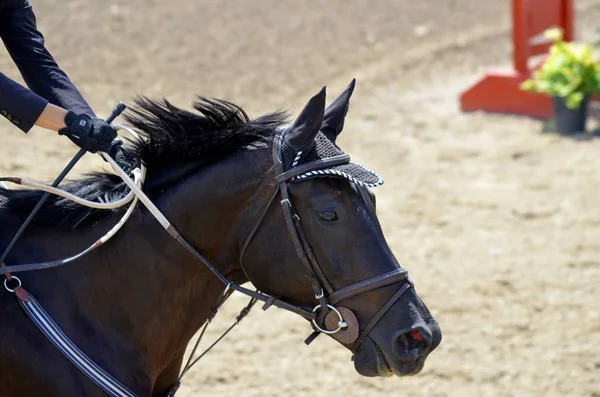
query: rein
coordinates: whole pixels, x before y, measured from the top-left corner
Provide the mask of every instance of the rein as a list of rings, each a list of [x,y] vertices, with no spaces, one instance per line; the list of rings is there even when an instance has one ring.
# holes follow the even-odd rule
[[[298,215],[295,211],[288,190],[288,184],[297,176],[312,170],[320,169],[351,162],[348,155],[335,156],[292,168],[284,172],[281,157],[281,150],[285,131],[280,131],[275,137],[273,143],[273,160],[278,186],[243,245],[240,255],[240,264],[243,270],[243,256],[267,213],[279,193],[285,221],[297,255],[310,279],[317,305],[312,309],[290,303],[266,294],[248,289],[230,281],[222,274],[199,252],[186,240],[142,191],[145,172],[143,165],[132,172],[133,180],[107,153],[100,153],[131,190],[127,196],[115,203],[101,203],[109,208],[117,203],[121,206],[131,202],[125,215],[114,228],[84,251],[65,259],[42,263],[7,266],[1,263],[0,272],[6,279],[4,283],[7,290],[16,294],[20,304],[44,334],[83,372],[112,396],[136,396],[96,365],[92,373],[100,373],[98,380],[86,370],[86,366],[95,365],[64,335],[35,299],[22,288],[20,280],[10,273],[38,270],[59,266],[73,261],[98,248],[116,234],[130,216],[139,200],[168,233],[174,239],[207,267],[225,286],[225,290],[214,308],[210,311],[191,356],[175,383],[166,396],[173,396],[179,387],[181,379],[189,369],[245,317],[257,301],[264,302],[263,311],[273,306],[298,314],[312,323],[314,331],[304,342],[309,345],[320,333],[329,334],[355,352],[379,321],[391,307],[412,285],[406,269],[399,268],[375,277],[334,290],[326,278],[313,253]],[[251,298],[249,304],[243,309],[233,325],[199,357],[192,361],[193,356],[206,329],[230,290],[239,292]],[[399,282],[403,283],[396,293],[384,304],[361,332],[356,316],[350,309],[334,306],[345,300],[370,291]],[[100,204],[80,199],[56,188],[19,178],[0,178],[0,180],[31,187],[64,197],[86,206],[95,206]],[[114,128],[124,130],[139,140],[138,136],[129,128],[117,123]],[[71,356],[60,347],[61,343],[70,346],[75,353]],[[14,279],[19,285],[11,289],[6,283]],[[40,325],[39,318],[45,318],[49,326]]]

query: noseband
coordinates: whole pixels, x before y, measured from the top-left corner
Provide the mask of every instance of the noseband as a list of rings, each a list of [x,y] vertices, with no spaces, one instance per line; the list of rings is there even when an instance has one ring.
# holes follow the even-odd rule
[[[274,168],[276,174],[275,180],[278,184],[277,189],[243,245],[240,256],[240,264],[243,270],[243,257],[249,245],[278,193],[280,194],[280,203],[282,207],[287,228],[295,249],[296,253],[309,277],[317,304],[310,312],[310,316],[302,315],[308,312],[305,308],[293,305],[297,308],[294,312],[310,320],[315,331],[304,342],[309,345],[321,332],[329,335],[356,351],[371,331],[391,307],[412,285],[406,269],[399,268],[375,277],[371,278],[334,290],[325,276],[314,255],[302,226],[300,218],[296,212],[289,196],[288,184],[297,176],[312,171],[349,163],[351,157],[346,154],[317,160],[309,163],[294,167],[284,172],[281,154],[285,131],[281,131],[274,137],[272,153]],[[352,297],[399,282],[404,282],[399,290],[384,304],[361,332],[355,315],[351,310],[343,307],[337,308],[336,305]],[[264,311],[272,304],[283,302],[271,296],[263,307]],[[332,329],[327,328],[328,323],[334,323]],[[287,307],[276,306],[289,310]],[[337,321],[329,321],[337,318]]]

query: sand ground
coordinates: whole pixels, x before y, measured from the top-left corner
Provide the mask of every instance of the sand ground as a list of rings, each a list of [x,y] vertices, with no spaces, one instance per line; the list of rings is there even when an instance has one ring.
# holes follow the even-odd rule
[[[197,94],[227,99],[245,106],[253,116],[281,108],[298,112],[307,98],[325,84],[332,97],[354,76],[359,80],[341,144],[354,158],[382,174],[387,182],[378,192],[378,212],[391,247],[409,270],[421,295],[440,323],[445,338],[420,375],[409,378],[366,379],[355,373],[348,351],[323,337],[308,348],[301,343],[310,328],[302,321],[281,311],[256,312],[191,373],[179,396],[457,396],[600,396],[600,172],[600,141],[565,138],[542,132],[542,122],[526,118],[458,112],[457,94],[490,68],[510,66],[510,2],[499,0],[380,0],[280,1],[274,0],[186,1],[130,0],[126,2],[90,0],[31,0],[52,52],[99,114],[106,115],[118,99],[130,102],[134,95],[165,96],[186,107]],[[68,141],[38,129],[25,136],[0,119],[0,174],[50,180],[76,151]],[[576,0],[578,38],[591,39],[600,22],[600,4],[592,0]],[[209,339],[227,327],[244,300],[232,298],[210,331]],[[0,54],[0,70],[17,78],[18,74],[4,50]],[[101,166],[101,161],[88,156],[79,171]]]

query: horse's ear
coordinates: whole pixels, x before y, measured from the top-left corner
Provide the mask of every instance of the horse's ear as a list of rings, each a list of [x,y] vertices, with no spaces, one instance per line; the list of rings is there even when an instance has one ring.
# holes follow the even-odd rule
[[[325,110],[324,121],[321,130],[322,132],[330,141],[335,142],[336,138],[342,131],[344,124],[345,118],[349,108],[349,101],[354,89],[356,80],[353,79],[341,95],[331,103],[329,107]]]
[[[324,86],[320,92],[311,98],[292,125],[286,136],[287,141],[294,150],[299,151],[304,149],[313,142],[315,137],[319,131],[323,122],[325,105],[326,91]]]

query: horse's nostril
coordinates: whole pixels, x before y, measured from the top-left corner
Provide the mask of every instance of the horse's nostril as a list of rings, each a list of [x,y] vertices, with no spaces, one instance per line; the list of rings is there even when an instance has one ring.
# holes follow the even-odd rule
[[[409,336],[413,338],[413,339],[417,341],[421,341],[423,339],[421,335],[418,330],[413,330],[409,332]]]
[[[404,333],[397,338],[397,343],[401,349],[406,351],[422,347],[424,347],[425,343],[422,338],[418,339],[413,338],[410,333]]]
[[[429,351],[431,344],[431,337],[426,329],[411,329],[397,334],[395,338],[394,349],[395,353],[403,359],[412,360],[417,358],[424,352]]]

